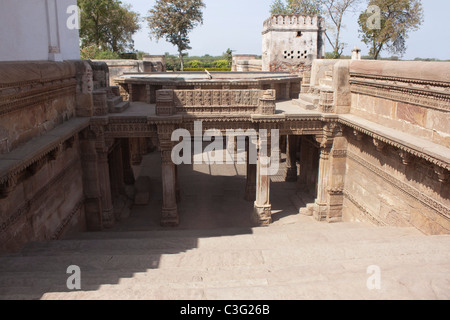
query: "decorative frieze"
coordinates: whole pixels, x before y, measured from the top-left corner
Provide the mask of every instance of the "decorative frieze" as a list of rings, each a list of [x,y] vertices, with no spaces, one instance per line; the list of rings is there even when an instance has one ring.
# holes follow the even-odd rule
[[[31,199],[27,201],[22,204],[13,212],[7,217],[7,219],[0,223],[0,233],[4,232],[8,228],[20,219],[23,215],[28,213],[31,206],[34,203],[41,200],[44,195],[50,190],[50,188],[59,183],[68,175],[72,173],[72,169],[79,160],[75,159],[66,166],[55,176],[45,185],[36,192]],[[18,178],[14,177],[7,182],[7,188],[14,188],[17,183],[17,179]],[[0,187],[0,194],[2,194],[2,186]],[[11,189],[10,192],[13,190]]]
[[[376,143],[381,147],[381,143],[384,143],[385,146],[390,145],[396,149],[404,151],[410,154],[415,157],[421,158],[431,163],[450,171],[450,163],[444,161],[438,158],[426,153],[412,148],[376,133],[373,132],[361,126],[347,120],[341,118],[339,121],[342,124],[353,129],[361,134],[366,135],[377,141]]]
[[[368,95],[380,98],[418,105],[424,107],[449,112],[450,110],[450,93],[448,90],[450,83],[402,78],[392,77],[388,77],[351,73],[350,77],[351,93]]]
[[[347,153],[348,160],[349,159],[368,169],[380,177],[400,191],[415,200],[417,200],[437,213],[447,219],[450,219],[450,208],[419,191],[410,185],[401,181],[389,174],[384,171],[378,167],[366,161],[354,153],[349,151]],[[440,171],[443,168],[437,167]]]

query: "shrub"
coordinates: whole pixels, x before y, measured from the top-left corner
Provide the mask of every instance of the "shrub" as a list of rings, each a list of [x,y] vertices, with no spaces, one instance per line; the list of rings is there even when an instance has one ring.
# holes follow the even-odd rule
[[[200,68],[204,65],[203,64],[201,61],[197,60],[191,60],[186,63],[186,67],[191,68]]]
[[[213,62],[214,67],[217,68],[227,68],[229,67],[228,62],[228,60],[217,60]]]

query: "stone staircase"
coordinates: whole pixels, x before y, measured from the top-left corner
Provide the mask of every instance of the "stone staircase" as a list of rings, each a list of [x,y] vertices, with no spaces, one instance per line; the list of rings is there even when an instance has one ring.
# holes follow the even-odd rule
[[[50,242],[31,243],[19,253],[0,256],[0,299],[231,299],[450,299],[450,236],[425,236],[413,228],[376,227],[360,223],[343,223],[331,224],[315,222],[311,217],[297,215],[287,223],[278,223],[265,228],[240,228],[193,230],[163,230],[84,233],[74,238]],[[78,265],[81,270],[81,290],[71,291],[66,288],[66,281],[69,276],[66,272],[69,265]],[[381,289],[367,289],[368,274],[366,269],[373,264],[380,268]]]
[[[127,109],[130,105],[129,101],[123,101],[123,99],[120,94],[119,88],[116,86],[112,86],[108,88],[107,100],[108,110],[109,113],[120,113]]]
[[[307,110],[321,109],[321,111],[327,111],[326,109],[332,104],[333,94],[333,71],[331,70],[325,71],[323,78],[319,78],[318,85],[314,86],[308,83],[302,86],[303,92],[301,92],[298,99],[291,100],[294,104],[298,105]],[[307,80],[310,78],[306,78]]]

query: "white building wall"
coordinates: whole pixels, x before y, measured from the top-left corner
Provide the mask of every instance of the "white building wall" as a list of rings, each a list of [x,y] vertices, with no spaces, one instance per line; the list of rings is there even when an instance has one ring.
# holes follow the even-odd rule
[[[0,40],[2,44],[0,47],[0,61],[24,61],[47,60],[59,61],[66,60],[75,60],[80,59],[79,44],[79,34],[77,29],[69,29],[67,25],[67,21],[72,20],[73,12],[67,13],[67,9],[71,6],[76,5],[76,0],[0,0]]]

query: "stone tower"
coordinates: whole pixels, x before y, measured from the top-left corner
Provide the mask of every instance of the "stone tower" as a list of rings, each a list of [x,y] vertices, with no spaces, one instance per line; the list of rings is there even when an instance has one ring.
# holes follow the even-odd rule
[[[309,69],[313,59],[324,57],[324,18],[317,16],[283,15],[274,15],[265,21],[262,34],[263,38],[262,53],[263,63],[262,70],[272,72],[285,71],[293,73],[300,73]]]

